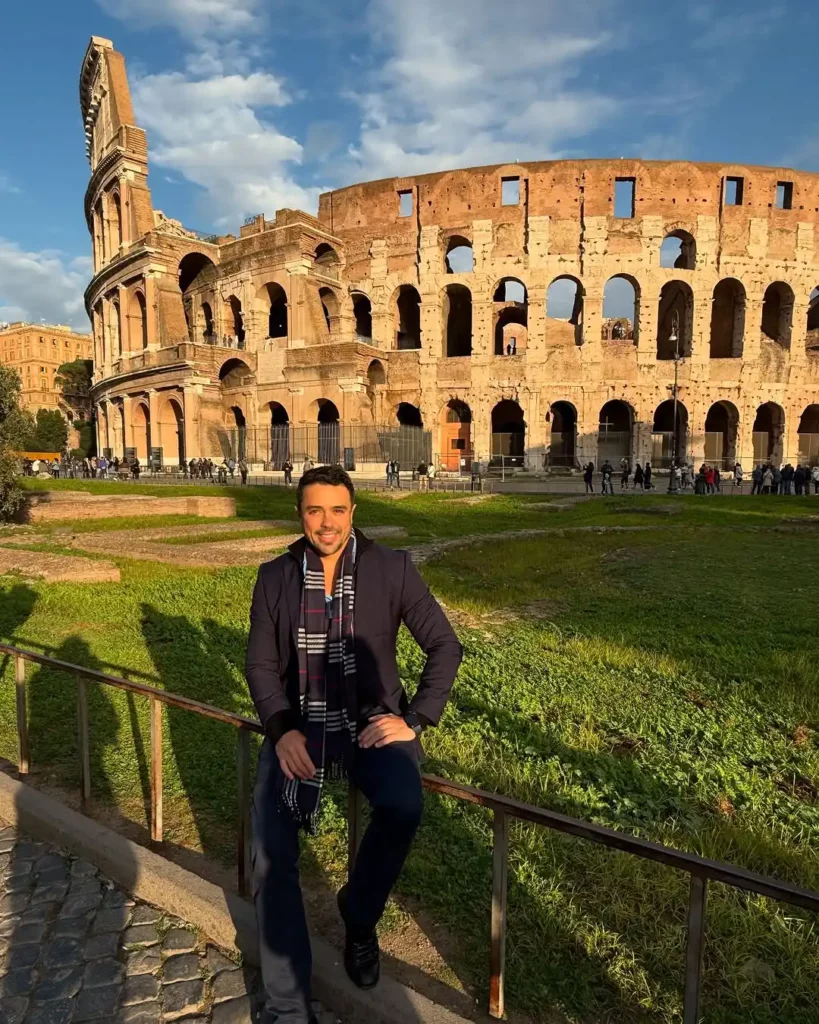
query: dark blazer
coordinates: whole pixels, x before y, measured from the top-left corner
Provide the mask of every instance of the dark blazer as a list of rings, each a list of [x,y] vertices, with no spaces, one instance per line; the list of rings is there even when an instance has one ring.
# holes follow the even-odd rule
[[[411,710],[434,725],[439,722],[464,652],[444,613],[421,578],[408,553],[375,544],[356,529],[357,545],[354,622],[359,721],[381,712],[402,715]],[[268,736],[275,742],[287,731],[301,727],[299,675],[296,640],[301,597],[305,538],[291,545],[288,552],[260,566],[250,612],[250,630],[246,658],[246,677],[257,712]],[[399,677],[396,659],[396,636],[402,620],[427,656],[415,697],[409,702]]]

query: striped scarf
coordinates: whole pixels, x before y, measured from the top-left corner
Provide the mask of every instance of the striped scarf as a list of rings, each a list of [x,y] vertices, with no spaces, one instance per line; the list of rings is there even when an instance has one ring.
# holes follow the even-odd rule
[[[356,554],[356,538],[353,532],[342,555],[342,562],[331,603],[326,601],[324,571],[320,557],[310,545],[305,548],[303,581],[297,642],[302,715],[308,755],[317,770],[312,780],[287,780],[282,774],[279,803],[298,825],[313,833],[325,781],[346,778],[352,760],[356,730],[356,667],[353,643],[354,569]]]

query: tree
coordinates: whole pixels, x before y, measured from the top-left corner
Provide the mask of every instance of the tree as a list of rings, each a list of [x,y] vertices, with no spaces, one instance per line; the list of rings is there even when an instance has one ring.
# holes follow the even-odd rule
[[[10,518],[17,510],[22,500],[22,495],[16,479],[18,468],[18,461],[15,452],[19,450],[18,443],[21,439],[21,420],[19,402],[21,383],[18,373],[8,366],[0,365],[0,520]]]
[[[41,409],[37,410],[35,435],[29,442],[32,446],[29,450],[33,451],[63,453],[67,448],[68,433],[66,421],[61,413],[57,410]]]
[[[71,362],[62,364],[58,367],[55,377],[55,383],[60,389],[65,401],[81,419],[86,419],[90,408],[89,396],[92,385],[93,364],[91,360],[78,359]]]

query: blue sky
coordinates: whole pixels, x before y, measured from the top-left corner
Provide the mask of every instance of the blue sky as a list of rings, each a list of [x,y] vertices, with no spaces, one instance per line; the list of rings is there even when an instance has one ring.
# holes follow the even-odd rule
[[[138,122],[148,130],[153,205],[198,230],[235,230],[246,215],[292,205],[314,210],[319,192],[359,180],[513,160],[617,156],[784,165],[819,171],[819,114],[816,107],[815,15],[808,0],[659,4],[652,0],[377,0],[43,0],[4,6],[1,25],[6,45],[0,73],[0,320],[44,318],[87,329],[81,294],[89,275],[89,240],[81,208],[88,175],[78,101],[78,73],[90,35],[110,37],[127,59]]]

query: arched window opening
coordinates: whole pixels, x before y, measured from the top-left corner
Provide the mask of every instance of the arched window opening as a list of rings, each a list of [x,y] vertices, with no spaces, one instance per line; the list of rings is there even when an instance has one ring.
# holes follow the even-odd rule
[[[584,293],[581,283],[573,277],[562,276],[555,279],[548,287],[546,301],[546,312],[547,322],[546,333],[547,341],[559,342],[563,341],[572,342],[578,346],[583,343],[583,309]]]
[[[801,416],[798,431],[798,459],[801,463],[813,466],[819,464],[819,404],[812,404],[805,409]]]
[[[314,262],[319,269],[323,271],[334,271],[339,262],[339,258],[334,248],[327,243],[322,243],[317,246],[314,255]]]
[[[442,469],[451,472],[468,472],[471,466],[473,453],[472,440],[472,415],[469,406],[461,400],[451,399],[443,411],[441,425],[439,462]]]
[[[753,438],[754,464],[771,463],[778,466],[782,459],[782,446],[785,423],[784,410],[774,402],[768,402],[758,408],[753,426]]]
[[[808,305],[806,347],[810,351],[819,351],[819,286],[811,292]]]
[[[398,405],[396,412],[397,421],[401,426],[417,428],[423,428],[423,422],[421,410],[416,406],[406,402],[403,402]]]
[[[395,318],[396,324],[396,348],[400,350],[409,350],[421,348],[421,324],[420,311],[421,301],[420,296],[416,289],[409,285],[403,285],[399,288],[396,298]]]
[[[379,360],[375,359],[370,362],[367,372],[368,386],[371,389],[377,386],[383,386],[386,382],[386,375],[383,363]]]
[[[366,294],[359,292],[354,292],[352,296],[353,302],[353,309],[356,327],[356,334],[359,339],[368,341],[372,340],[372,307],[370,299]]]
[[[119,250],[123,241],[123,224],[121,202],[120,197],[118,193],[113,193],[112,197],[114,212],[114,248]]]
[[[572,402],[560,401],[551,405],[547,418],[550,422],[550,437],[548,463],[552,466],[574,466],[576,461],[577,412]]]
[[[334,291],[328,288],[320,288],[319,295],[328,335],[335,335],[338,322],[338,299]]]
[[[147,402],[142,401],[137,403],[132,407],[133,439],[137,457],[144,466],[146,465],[152,444],[150,414]]]
[[[472,351],[472,298],[470,290],[462,285],[449,285],[446,289],[443,304],[444,334],[444,357],[459,357],[470,356]]]
[[[737,279],[730,278],[719,281],[714,290],[712,304],[710,335],[710,358],[741,358],[743,349],[745,321],[746,295],[743,285]]]
[[[452,236],[448,239],[445,260],[446,270],[448,274],[456,273],[470,273],[474,271],[474,252],[471,242],[462,236]]]
[[[603,320],[601,335],[603,340],[618,341],[636,341],[638,334],[639,300],[639,290],[635,280],[624,275],[616,275],[607,281],[604,289],[603,308]]]
[[[129,349],[133,352],[138,345],[144,351],[148,346],[148,334],[147,311],[145,296],[140,290],[135,290],[130,293],[128,304],[128,313],[127,317],[128,323]]]
[[[526,427],[522,410],[518,403],[512,400],[502,400],[492,409],[491,424],[491,464],[498,465],[522,467],[524,464]]]
[[[180,290],[184,294],[190,290],[201,286],[215,278],[215,265],[209,257],[199,252],[193,252],[185,255],[180,262],[178,272],[178,279]]]
[[[112,353],[114,358],[118,358],[122,356],[123,352],[122,321],[120,303],[118,299],[113,299],[113,311],[112,326],[113,330],[112,347]]]
[[[220,369],[219,376],[222,388],[228,390],[247,386],[253,383],[253,373],[247,364],[239,359],[229,359],[224,363]]]
[[[245,338],[244,319],[241,301],[234,295],[230,295],[226,301],[225,306],[225,325],[230,333],[222,340],[228,346],[244,347]]]
[[[672,269],[694,270],[696,263],[696,242],[692,235],[683,230],[677,230],[667,235],[663,241],[660,251],[660,267]]]
[[[166,401],[159,414],[159,444],[163,450],[163,458],[167,461],[176,456],[177,464],[181,464],[185,459],[184,415],[181,404],[175,399],[171,398]]]
[[[271,468],[279,471],[290,458],[290,429],[289,416],[283,405],[275,401],[269,403],[271,442]]]
[[[720,401],[710,406],[705,423],[705,463],[727,469],[733,468],[737,461],[737,445],[739,414],[732,402]]]
[[[208,302],[203,302],[201,306],[202,315],[204,322],[203,338],[207,344],[214,344],[216,340],[216,336],[214,328],[214,322],[212,308]]]
[[[611,400],[601,408],[598,430],[598,461],[601,466],[606,460],[615,464],[623,458],[631,458],[634,415],[632,407],[622,400]]]
[[[339,413],[337,407],[332,401],[325,399],[319,399],[317,416],[318,430],[318,462],[322,464],[338,464],[340,449],[340,432]]]
[[[766,290],[763,303],[762,316],[762,333],[771,340],[786,348],[790,347],[794,301],[794,294],[791,288],[784,282],[773,282]]]
[[[657,360],[673,360],[677,352],[683,359],[691,356],[692,346],[694,300],[693,291],[687,283],[675,280],[665,284],[661,291],[658,311]]]
[[[283,287],[277,283],[269,283],[264,288],[265,297],[268,307],[268,338],[286,338],[288,334],[288,308],[287,295]]]
[[[652,429],[652,466],[667,468],[674,462],[680,464],[685,460],[687,447],[688,423],[688,411],[681,401],[676,402],[676,426],[674,416],[675,401],[670,399],[661,403],[655,411]]]
[[[246,457],[246,436],[247,432],[246,419],[242,409],[236,405],[230,408],[229,420],[230,440],[230,456],[238,460]]]
[[[525,286],[518,279],[504,278],[498,285],[493,296],[495,321],[494,346],[496,355],[517,355],[525,351],[528,338],[528,296]]]

